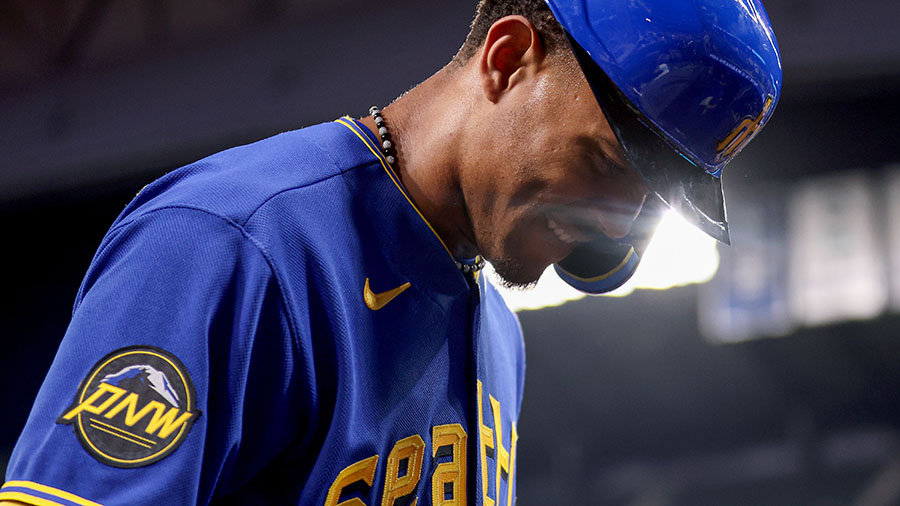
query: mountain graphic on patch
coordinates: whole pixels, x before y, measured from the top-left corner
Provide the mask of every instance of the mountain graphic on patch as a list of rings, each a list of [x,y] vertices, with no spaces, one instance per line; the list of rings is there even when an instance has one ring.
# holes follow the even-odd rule
[[[107,375],[101,379],[101,383],[106,383],[115,386],[123,386],[124,382],[134,390],[140,387],[149,389],[157,393],[167,402],[174,407],[180,409],[179,402],[179,398],[176,392],[172,389],[170,381],[164,373],[149,365],[145,364],[137,364],[125,368],[115,373]]]

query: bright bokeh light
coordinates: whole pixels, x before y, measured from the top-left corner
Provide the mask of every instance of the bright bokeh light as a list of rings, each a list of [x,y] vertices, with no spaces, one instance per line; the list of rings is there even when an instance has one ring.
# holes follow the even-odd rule
[[[710,280],[718,269],[719,257],[716,247],[716,241],[686,222],[674,212],[669,211],[664,216],[634,276],[620,288],[605,295],[619,297],[628,295],[636,289],[665,289],[695,283],[704,283]],[[586,295],[572,288],[559,278],[551,266],[544,273],[535,288],[526,291],[506,289],[499,285],[493,270],[489,264],[485,270],[512,310],[538,309],[560,305],[568,301],[582,298]]]

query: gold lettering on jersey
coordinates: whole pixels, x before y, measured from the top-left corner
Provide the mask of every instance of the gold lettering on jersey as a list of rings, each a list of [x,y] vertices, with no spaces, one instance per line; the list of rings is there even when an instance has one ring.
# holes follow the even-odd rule
[[[103,416],[109,419],[113,418],[124,409],[126,410],[125,421],[126,426],[133,426],[147,415],[152,412],[151,420],[145,429],[145,433],[153,435],[159,429],[158,437],[166,438],[183,425],[193,416],[191,412],[181,412],[174,407],[166,411],[166,406],[156,401],[149,401],[143,408],[136,412],[138,397],[137,393],[131,393],[121,402]]]
[[[343,469],[338,475],[331,486],[326,497],[325,506],[367,506],[360,499],[354,498],[338,503],[341,493],[344,488],[360,481],[371,487],[373,483],[379,456],[375,455],[350,465]]]
[[[508,483],[507,506],[514,506],[514,501],[513,493],[514,487],[515,467],[516,449],[518,437],[515,421],[514,423],[513,421],[511,434],[509,466]]]
[[[388,458],[385,480],[384,491],[382,497],[382,506],[393,506],[395,500],[408,495],[414,491],[419,482],[425,450],[425,444],[420,435],[416,434],[396,442]],[[406,460],[406,469],[404,475],[399,477],[400,469],[400,463]],[[410,506],[416,506],[418,500],[414,498]]]
[[[483,405],[483,388],[481,380],[477,380],[477,390],[478,420],[480,440],[479,446],[480,450],[483,504],[486,506],[493,506],[495,503],[494,499],[490,498],[488,494],[488,481],[487,448],[494,449],[494,431],[489,427],[484,424]]]
[[[516,451],[519,438],[516,423],[512,421],[508,450],[504,443],[501,403],[490,394],[488,400],[493,427],[485,420],[483,383],[479,380],[477,384],[479,447],[482,483],[482,501],[485,506],[500,506],[505,495],[505,506],[514,505],[514,486]],[[468,434],[460,423],[432,426],[431,455],[434,460],[430,487],[424,487],[425,494],[430,489],[432,506],[468,506],[467,471]],[[383,487],[380,502],[374,493],[371,497],[373,506],[392,506],[400,499],[404,499],[412,506],[418,506],[418,496],[413,497],[422,479],[426,443],[420,435],[414,434],[395,443],[385,463]],[[377,470],[378,454],[350,465],[341,471],[329,488],[324,506],[370,506],[357,497],[338,502],[344,489],[362,480],[371,490]],[[490,479],[494,484],[494,498],[490,497],[489,487],[488,454],[496,465]],[[114,409],[119,411],[131,409],[130,399],[125,398]],[[506,480],[506,490],[501,484]]]
[[[100,383],[96,391],[92,393],[89,397],[75,407],[64,414],[62,418],[66,420],[71,420],[76,416],[83,411],[93,414],[98,415],[102,413],[117,400],[127,392],[125,390],[106,383]],[[111,394],[100,405],[96,406],[94,404],[106,393]]]
[[[112,419],[122,411],[126,409],[125,424],[131,427],[152,412],[151,420],[143,432],[152,435],[157,435],[160,439],[165,439],[188,422],[194,415],[190,412],[183,412],[173,407],[167,410],[165,405],[156,401],[149,401],[143,408],[136,412],[139,395],[132,392],[113,408],[104,414],[107,409],[127,392],[126,390],[106,383],[100,383],[97,390],[85,400],[63,415],[64,420],[71,420],[83,411],[97,415],[101,415],[105,418]],[[106,392],[110,394],[100,405],[94,405]]]
[[[452,460],[436,465],[432,479],[432,506],[467,506],[466,485],[467,437],[466,432],[460,424],[449,424],[432,427],[432,456],[436,457],[440,447],[452,446]],[[446,497],[448,487],[451,492],[451,498]]]
[[[510,457],[509,452],[503,447],[502,428],[502,424],[500,412],[500,403],[494,397],[489,395],[489,399],[492,409],[495,429],[496,439],[496,464],[495,489],[497,498],[496,501],[499,505],[501,494],[501,480],[502,470],[506,471],[508,479],[508,483],[511,483],[509,471],[510,465]]]

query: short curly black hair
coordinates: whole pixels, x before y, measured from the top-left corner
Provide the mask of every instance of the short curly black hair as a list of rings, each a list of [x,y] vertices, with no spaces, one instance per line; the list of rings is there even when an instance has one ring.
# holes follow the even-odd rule
[[[567,49],[568,45],[562,28],[556,20],[547,4],[544,0],[479,0],[477,7],[477,11],[466,40],[453,60],[460,64],[465,64],[475,55],[485,40],[490,27],[498,20],[508,15],[520,15],[528,19],[534,25],[544,44],[547,54],[553,54],[560,49]]]

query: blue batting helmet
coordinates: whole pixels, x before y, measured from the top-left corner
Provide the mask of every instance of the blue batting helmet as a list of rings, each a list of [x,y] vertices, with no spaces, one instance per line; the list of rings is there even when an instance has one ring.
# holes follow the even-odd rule
[[[771,116],[781,92],[782,70],[778,46],[761,0],[545,0],[570,41],[571,48],[627,158],[653,194],[624,241],[604,239],[581,246],[554,268],[567,283],[587,293],[604,293],[620,286],[632,275],[661,214],[657,200],[678,212],[689,222],[719,241],[730,243],[721,178],[723,167],[754,137]]]

